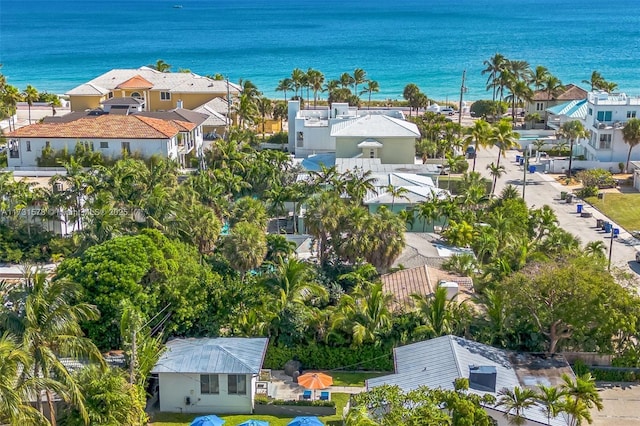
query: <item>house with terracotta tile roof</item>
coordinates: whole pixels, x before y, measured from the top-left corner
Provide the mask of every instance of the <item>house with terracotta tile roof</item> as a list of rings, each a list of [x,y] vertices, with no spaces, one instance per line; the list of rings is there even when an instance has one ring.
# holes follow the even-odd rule
[[[533,128],[544,128],[548,118],[548,114],[547,109],[557,105],[563,104],[572,101],[578,101],[586,99],[588,92],[577,85],[571,84],[567,84],[562,91],[555,95],[547,91],[541,90],[535,91],[532,100],[526,104],[525,111],[526,115],[538,114],[540,116],[540,120],[533,124]],[[527,125],[531,125],[531,123],[526,123]]]
[[[158,71],[148,67],[141,67],[137,69],[114,69],[74,88],[65,94],[69,97],[72,111],[83,111],[98,108],[102,102],[114,98],[131,97],[143,100],[146,111],[166,111],[181,107],[188,109],[194,109],[216,98],[237,97],[241,91],[241,87],[225,80],[215,80],[189,72],[185,73],[181,72],[174,73]]]
[[[126,115],[101,113],[96,111],[86,114],[75,113],[72,120],[47,121],[23,127],[7,134],[8,148],[8,167],[27,169],[37,167],[39,158],[45,150],[59,151],[65,149],[72,153],[79,142],[93,150],[100,152],[107,158],[119,158],[125,152],[147,158],[155,155],[177,161],[184,167],[189,152],[194,156],[201,155],[202,139],[202,123],[206,118],[203,114],[180,110],[169,112]]]

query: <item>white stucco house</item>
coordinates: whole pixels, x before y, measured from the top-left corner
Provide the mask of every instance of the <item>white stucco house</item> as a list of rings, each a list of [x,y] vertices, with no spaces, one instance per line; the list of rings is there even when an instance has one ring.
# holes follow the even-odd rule
[[[66,150],[73,152],[77,144],[81,143],[109,158],[120,158],[123,152],[134,153],[146,158],[154,155],[177,161],[182,166],[189,166],[185,161],[189,154],[196,157],[201,155],[203,140],[202,123],[207,119],[206,115],[182,109],[164,112],[143,112],[130,114],[110,113],[103,110],[95,110],[87,112],[76,112],[63,116],[47,119],[42,123],[25,126],[7,134],[8,158],[8,167],[17,170],[38,167],[38,158],[42,156],[43,150],[52,151]]]
[[[268,344],[268,338],[191,338],[189,339],[177,339],[167,342],[165,351],[156,364],[151,373],[158,376],[160,412],[195,413],[218,413],[249,414],[253,411],[256,382],[265,357]]]
[[[380,158],[382,163],[391,164],[406,164],[413,163],[415,158],[415,140],[421,136],[415,124],[405,120],[402,111],[390,109],[376,110],[361,110],[344,103],[335,103],[328,107],[301,110],[299,101],[288,101],[288,115],[289,131],[288,150],[297,157],[307,157],[314,154],[335,153],[337,158]]]
[[[367,390],[387,384],[399,386],[405,393],[424,385],[430,388],[453,390],[455,380],[459,378],[469,378],[469,392],[481,395],[488,394],[498,397],[498,392],[504,388],[535,388],[539,383],[548,386],[559,386],[562,382],[561,376],[565,373],[574,379],[574,374],[566,360],[560,355],[550,356],[512,352],[451,335],[440,337],[395,348],[394,353],[395,374],[373,378],[366,381]],[[547,418],[539,404],[524,410],[525,426],[547,425]],[[483,409],[502,426],[510,424],[506,417],[503,407],[487,405]],[[572,424],[566,414],[562,413],[550,421],[551,426],[566,426]]]

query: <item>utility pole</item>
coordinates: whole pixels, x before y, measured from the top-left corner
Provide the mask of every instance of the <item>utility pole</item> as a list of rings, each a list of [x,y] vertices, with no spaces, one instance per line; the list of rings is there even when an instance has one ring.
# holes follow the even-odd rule
[[[613,224],[611,224],[610,244],[609,250],[608,263],[608,270],[609,272],[611,268],[612,252],[614,236],[614,231]]]
[[[226,128],[226,135],[228,138],[229,130],[230,114],[231,104],[230,91],[229,80],[228,76],[226,76],[227,96],[227,107]]]
[[[459,114],[458,123],[461,130],[461,126],[463,109],[462,102],[463,104],[463,96],[467,89],[465,86],[465,82],[466,70],[463,70],[461,87],[460,90]]]
[[[526,176],[529,158],[529,156],[527,156],[527,150],[526,147],[523,151],[523,158],[524,156],[523,165],[523,186],[522,195],[523,201],[525,201],[526,183]]]

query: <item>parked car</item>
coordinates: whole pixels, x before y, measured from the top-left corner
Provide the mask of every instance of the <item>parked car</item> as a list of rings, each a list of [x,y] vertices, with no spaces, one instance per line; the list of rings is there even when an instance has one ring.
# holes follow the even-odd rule
[[[456,111],[453,108],[449,107],[443,107],[439,110],[438,114],[447,115],[451,115],[455,114]]]

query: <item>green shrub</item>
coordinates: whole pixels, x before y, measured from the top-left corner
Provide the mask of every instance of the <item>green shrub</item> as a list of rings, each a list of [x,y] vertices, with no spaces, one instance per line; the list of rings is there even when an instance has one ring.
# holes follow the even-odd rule
[[[280,144],[284,145],[288,144],[288,133],[284,132],[280,132],[270,136],[266,141],[268,143],[276,144]]]
[[[343,368],[379,371],[393,371],[392,347],[390,345],[384,346],[362,346],[357,348],[347,347],[339,347],[324,345],[300,345],[288,347],[283,345],[274,345],[270,344],[265,359],[265,368],[282,369],[286,362],[293,359],[300,361],[305,369],[316,369],[327,370]]]

